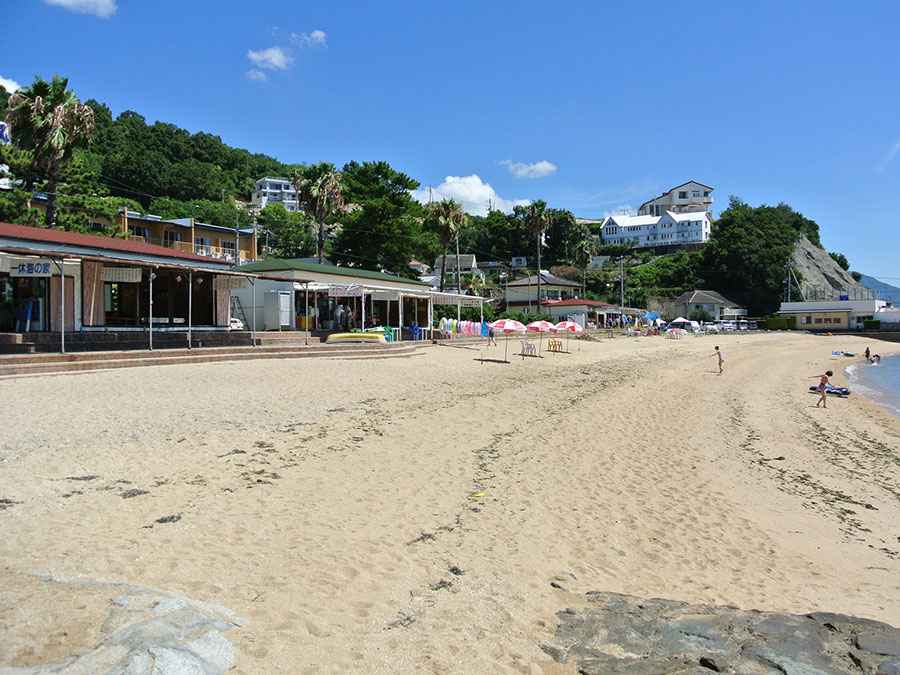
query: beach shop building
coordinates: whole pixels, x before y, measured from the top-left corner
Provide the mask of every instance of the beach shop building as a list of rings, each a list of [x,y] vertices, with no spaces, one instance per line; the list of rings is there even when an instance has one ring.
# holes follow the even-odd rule
[[[866,321],[874,320],[889,304],[881,300],[856,300],[842,299],[838,300],[820,301],[782,302],[778,314],[787,317],[794,317],[796,329],[815,331],[848,330],[863,330]]]
[[[263,276],[252,287],[235,290],[235,294],[251,319],[263,330],[297,330],[323,334],[380,326],[391,328],[393,339],[423,338],[432,325],[435,305],[455,305],[458,313],[465,307],[483,307],[484,299],[478,296],[433,291],[428,283],[370,270],[316,263],[301,259],[267,259],[240,266],[241,271]]]
[[[83,234],[58,230],[0,223],[0,351],[64,351],[67,339],[71,350],[152,348],[155,334],[158,346],[188,346],[204,336],[216,344],[250,344],[250,334],[226,336],[231,325],[232,291],[249,284],[250,276],[233,270],[226,260],[132,240]]]

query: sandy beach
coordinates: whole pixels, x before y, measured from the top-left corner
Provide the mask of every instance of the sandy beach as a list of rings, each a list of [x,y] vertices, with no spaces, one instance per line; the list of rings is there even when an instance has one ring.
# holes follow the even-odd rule
[[[379,672],[574,673],[574,664],[558,665],[540,647],[556,630],[556,611],[582,603],[586,591],[606,591],[766,610],[844,612],[900,625],[900,420],[859,396],[829,400],[828,410],[816,409],[809,376],[831,368],[839,385],[852,358],[832,359],[832,350],[899,352],[900,345],[855,338],[782,333],[694,338],[620,338],[571,344],[572,352],[503,365],[478,361],[504,352],[475,347],[430,347],[407,359],[270,361],[162,367],[0,381],[0,529],[0,667],[49,664],[91,648],[100,639],[116,584],[156,589],[230,609],[242,624],[225,633],[236,649],[235,673]],[[716,374],[714,343],[726,352],[725,374]]]

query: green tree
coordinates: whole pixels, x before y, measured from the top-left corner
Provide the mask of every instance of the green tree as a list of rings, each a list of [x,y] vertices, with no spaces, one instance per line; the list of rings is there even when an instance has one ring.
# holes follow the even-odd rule
[[[786,205],[752,207],[733,196],[728,207],[716,222],[712,235],[703,252],[703,274],[711,288],[748,307],[753,314],[768,314],[777,309],[781,293],[785,267],[793,252],[797,239],[805,232],[795,227],[797,214]]]
[[[578,268],[582,271],[582,295],[586,294],[587,272],[592,260],[596,246],[596,242],[592,235],[589,233],[574,245],[573,261]]]
[[[451,199],[445,199],[439,202],[434,202],[428,205],[426,221],[431,229],[436,233],[442,253],[442,259],[440,281],[440,290],[444,291],[445,283],[446,260],[450,243],[454,241],[459,231],[466,221],[466,215],[463,210],[461,204]],[[457,264],[457,277],[459,274],[459,268]]]
[[[258,222],[263,231],[268,233],[273,238],[270,247],[275,257],[284,258],[307,257],[315,251],[315,238],[311,230],[311,224],[305,214],[297,212],[289,212],[280,202],[268,205],[259,212]]]
[[[56,225],[57,190],[61,174],[71,159],[76,148],[86,145],[92,136],[94,125],[94,114],[91,108],[81,103],[72,91],[68,89],[68,80],[55,76],[50,83],[37,77],[29,88],[15,92],[7,102],[6,121],[10,127],[13,144],[31,152],[34,168],[41,172],[46,181],[47,200],[46,223],[51,227]]]
[[[330,165],[319,165],[318,169],[295,171],[292,181],[297,192],[300,206],[312,220],[316,228],[317,236],[317,255],[320,265],[323,261],[327,236],[333,228],[339,215],[344,212],[345,203],[341,175]]]
[[[579,244],[592,236],[588,224],[579,223],[571,211],[560,209],[547,209],[548,223],[546,237],[547,259],[555,263],[574,262]]]
[[[409,261],[424,252],[422,208],[411,196],[411,191],[418,187],[419,183],[405,174],[394,169],[386,162],[349,162],[341,171],[344,194],[353,207],[344,218],[333,247],[333,255],[336,261],[350,265],[372,266],[403,275],[414,276],[414,272],[408,268]]]
[[[848,271],[850,266],[849,262],[845,255],[841,253],[837,252],[829,252],[830,257],[840,266],[843,270]]]
[[[549,224],[549,218],[546,207],[546,203],[540,199],[524,207],[524,219],[529,232],[535,237],[537,252],[537,288],[538,310],[539,312],[542,300],[541,291],[541,254],[544,242],[543,241],[544,234]]]

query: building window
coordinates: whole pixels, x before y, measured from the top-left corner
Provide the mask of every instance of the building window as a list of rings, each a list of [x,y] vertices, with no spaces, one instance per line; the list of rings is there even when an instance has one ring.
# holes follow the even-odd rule
[[[146,240],[148,237],[148,231],[146,227],[140,226],[132,226],[132,236],[137,238],[141,238]]]
[[[816,317],[815,320],[815,324],[821,324],[823,323],[823,319],[820,317]]]
[[[710,195],[710,191],[704,191],[703,197],[709,197]]]
[[[164,232],[164,245],[168,247],[175,248],[177,247],[177,242],[182,242],[182,237],[181,233],[172,230],[168,230]]]
[[[686,199],[687,197],[687,191],[679,191],[678,196],[679,199]]]
[[[700,197],[700,192],[698,191],[692,191],[692,197]]]

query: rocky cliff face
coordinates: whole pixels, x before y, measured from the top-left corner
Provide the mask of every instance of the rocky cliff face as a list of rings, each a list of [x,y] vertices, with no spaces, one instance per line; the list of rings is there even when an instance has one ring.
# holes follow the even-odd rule
[[[807,300],[824,300],[837,299],[840,295],[847,294],[852,299],[863,299],[869,297],[869,291],[856,281],[832,259],[828,252],[816,246],[804,236],[796,243],[792,259],[793,269],[800,279],[804,295]],[[800,300],[795,295],[794,300]]]

